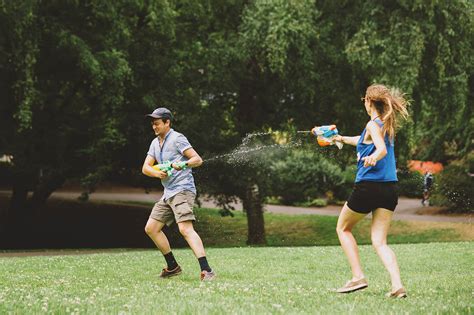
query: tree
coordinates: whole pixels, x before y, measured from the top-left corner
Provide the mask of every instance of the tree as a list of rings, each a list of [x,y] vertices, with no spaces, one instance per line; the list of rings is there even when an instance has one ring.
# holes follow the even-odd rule
[[[129,93],[143,94],[146,87],[134,88],[134,73],[130,64],[129,49],[133,49],[134,36],[146,32],[161,42],[155,46],[164,48],[169,40],[168,30],[173,28],[172,14],[165,1],[158,1],[145,5],[143,1],[106,3],[77,3],[24,1],[20,2],[1,2],[2,28],[1,48],[5,59],[12,62],[6,63],[5,79],[6,102],[2,102],[2,111],[8,113],[1,129],[2,134],[6,135],[0,149],[14,156],[14,178],[11,208],[13,213],[21,214],[27,207],[27,190],[34,190],[30,203],[39,209],[54,190],[60,187],[67,178],[81,178],[91,187],[99,180],[117,169],[123,160],[110,158],[121,153],[127,143],[132,143],[125,136],[128,114],[139,112],[142,116],[144,106],[130,109]],[[148,66],[159,68],[160,63],[155,60],[148,60]]]
[[[399,133],[396,146],[399,165],[410,156],[446,162],[461,157],[472,150],[473,123],[472,118],[473,82],[473,2],[463,0],[436,2],[396,0],[389,3],[377,0],[343,1],[322,0],[302,1],[211,1],[123,0],[111,2],[32,1],[0,1],[0,91],[4,97],[1,103],[0,152],[14,155],[12,212],[24,214],[29,202],[39,206],[68,178],[79,178],[89,192],[104,178],[143,181],[139,170],[151,136],[142,115],[159,106],[172,108],[177,118],[173,125],[188,137],[204,158],[233,151],[249,133],[273,130],[307,130],[315,125],[335,123],[343,134],[359,133],[367,116],[358,100],[370,83],[379,82],[400,88],[412,98],[413,123]],[[213,162],[196,173],[202,180],[203,191],[212,194],[224,203],[235,198],[243,200],[249,221],[249,244],[265,243],[262,201],[270,192],[270,169],[247,161],[241,167]],[[354,161],[353,153],[339,152],[336,161],[343,168]],[[27,203],[27,191],[33,191],[33,198]]]
[[[371,81],[381,82],[400,88],[412,96],[414,128],[408,129],[409,133],[402,133],[405,139],[417,144],[411,153],[422,159],[431,159],[444,162],[463,155],[472,150],[471,138],[473,134],[472,105],[473,41],[473,17],[472,2],[466,1],[433,2],[415,1],[397,1],[389,4],[375,0],[359,2],[360,24],[346,45],[345,52],[349,61],[356,71],[367,77]]]

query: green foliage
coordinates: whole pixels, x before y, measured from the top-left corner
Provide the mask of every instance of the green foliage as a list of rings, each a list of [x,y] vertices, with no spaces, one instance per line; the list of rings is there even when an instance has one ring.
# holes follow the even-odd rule
[[[301,202],[296,202],[295,204],[296,206],[309,207],[324,207],[328,205],[328,201],[325,199],[320,198],[316,198],[314,199],[309,201]]]
[[[140,146],[140,161],[144,155],[143,143],[148,142],[135,122],[144,123],[143,114],[149,111],[139,100],[145,95],[155,94],[155,90],[141,83],[140,78],[149,76],[150,69],[156,72],[164,72],[161,68],[167,61],[166,54],[160,54],[173,38],[175,14],[168,1],[153,1],[147,4],[142,1],[116,1],[112,3],[46,2],[25,1],[21,2],[1,2],[0,9],[2,28],[5,32],[0,37],[0,56],[5,57],[1,88],[5,93],[5,101],[0,105],[0,109],[8,120],[0,125],[1,134],[0,151],[15,156],[15,173],[25,173],[25,178],[32,178],[39,183],[38,174],[54,174],[71,179],[82,178],[88,190],[93,189],[94,184],[112,175],[125,174],[132,169],[138,170],[137,159],[128,152],[137,150],[136,145]],[[156,97],[152,96],[152,107],[156,107]],[[147,54],[162,58],[146,59]],[[16,176],[19,184],[25,180]],[[145,52],[137,55],[138,50]]]
[[[474,133],[473,96],[473,2],[466,0],[444,1],[418,1],[396,0],[389,3],[376,0],[336,1],[272,1],[144,0],[94,1],[0,1],[0,92],[1,96],[0,151],[13,155],[18,182],[39,182],[39,173],[58,173],[67,178],[82,179],[88,189],[105,178],[140,183],[140,166],[153,135],[142,115],[159,106],[171,107],[177,118],[173,127],[186,135],[204,158],[232,151],[247,133],[290,128],[306,130],[317,124],[335,123],[344,135],[360,134],[367,118],[363,107],[358,100],[369,84],[376,81],[400,88],[413,100],[411,110],[413,123],[399,133],[396,155],[400,165],[412,158],[447,162],[461,158],[471,151]],[[248,185],[257,183],[263,195],[272,195],[268,169],[246,163],[240,170],[233,165],[212,166],[197,176],[210,178],[205,192],[218,195],[224,201],[243,194]],[[353,181],[340,171],[353,161],[353,153],[340,152],[331,189],[337,199],[346,199]],[[324,194],[320,179],[296,193],[303,200],[310,200]],[[402,190],[418,195],[414,179],[409,178],[406,185],[402,182]],[[278,190],[282,191],[286,179],[279,180]],[[312,173],[300,164],[303,173]]]
[[[407,92],[411,92],[417,82],[424,50],[424,35],[420,28],[418,21],[406,16],[406,13],[399,11],[391,12],[387,20],[387,10],[382,3],[376,4],[372,2],[369,4],[364,4],[365,9],[370,6],[370,10],[368,14],[364,16],[363,22],[359,29],[349,41],[346,47],[345,52],[350,63],[359,68],[374,82],[382,82],[391,85],[401,87]]]
[[[424,182],[424,177],[421,173],[417,172],[413,172],[405,169],[403,169],[397,173],[397,176],[399,181],[398,183],[399,195],[408,197],[412,197],[421,198],[423,194]]]
[[[2,1],[0,4],[0,28],[4,30],[3,40],[0,40],[0,50],[5,59],[5,72],[10,80],[10,96],[17,104],[10,109],[13,113],[13,117],[18,127],[18,131],[21,132],[32,128],[32,109],[39,97],[36,84],[37,78],[35,70],[38,60],[39,46],[38,48],[39,35],[37,29],[37,25],[38,21],[35,12],[38,7],[37,1],[26,1],[16,2]],[[8,101],[8,96],[4,96]]]
[[[474,177],[472,172],[474,161],[474,153],[470,153],[465,159],[453,162],[445,168],[437,178],[437,183],[435,193],[441,195],[434,200],[437,204],[448,206],[452,212],[474,212]]]
[[[357,167],[356,165],[352,165],[348,164],[350,165],[346,165],[344,169],[342,174],[343,176],[343,180],[342,184],[335,188],[335,198],[341,201],[342,200],[347,200],[353,188],[357,172]]]
[[[287,64],[295,62],[300,58],[310,60],[312,53],[310,49],[311,42],[315,40],[318,33],[314,28],[313,22],[320,14],[315,5],[315,1],[289,1],[278,0],[274,1],[257,1],[247,7],[243,14],[243,20],[240,29],[240,33],[241,39],[245,53],[249,59],[253,56],[255,56],[263,72],[267,67],[271,71],[283,74],[287,68]],[[297,53],[293,57],[291,53]]]
[[[421,145],[412,146],[412,151],[419,159],[448,161],[466,154],[472,147],[470,140],[474,132],[474,125],[472,121],[472,93],[473,65],[473,40],[474,23],[472,1],[409,2],[400,0],[389,3],[375,1],[362,1],[357,12],[360,17],[360,24],[354,19],[356,30],[349,40],[344,50],[348,60],[355,71],[366,77],[368,82],[379,82],[395,86],[410,94],[413,100],[412,112],[416,126],[415,137],[416,143]]]
[[[310,200],[323,196],[327,191],[336,189],[344,181],[341,169],[334,163],[317,152],[304,150],[292,150],[288,155],[281,159],[273,162],[270,168],[275,177],[271,184],[273,194],[281,197],[284,204],[292,204],[299,202]],[[280,176],[275,175],[280,174]]]

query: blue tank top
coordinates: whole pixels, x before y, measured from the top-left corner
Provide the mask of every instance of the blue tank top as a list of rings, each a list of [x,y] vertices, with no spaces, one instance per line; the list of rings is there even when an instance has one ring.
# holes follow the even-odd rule
[[[396,164],[394,150],[394,143],[389,138],[387,134],[385,137],[385,142],[387,153],[385,157],[378,161],[375,166],[364,167],[364,162],[361,158],[371,155],[376,149],[374,143],[368,144],[363,144],[364,137],[366,133],[366,129],[364,129],[358,142],[356,147],[357,153],[357,173],[355,182],[367,181],[380,182],[393,182],[398,181],[396,173]],[[382,128],[383,126],[383,122],[377,118],[374,121]]]

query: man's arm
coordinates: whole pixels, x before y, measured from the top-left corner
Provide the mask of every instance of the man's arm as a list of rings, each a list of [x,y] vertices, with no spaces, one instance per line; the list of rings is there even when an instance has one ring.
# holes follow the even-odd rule
[[[187,167],[193,168],[196,167],[200,166],[203,162],[202,158],[200,157],[196,151],[192,148],[188,148],[183,152],[184,158],[185,156],[188,160],[187,163]],[[176,166],[173,164],[172,163],[173,168],[177,169],[175,170],[180,170],[181,168]]]
[[[152,156],[148,155],[147,156],[142,167],[142,173],[147,176],[157,178],[163,179],[167,177],[167,173],[159,170],[157,170],[152,167],[155,163],[155,159]]]

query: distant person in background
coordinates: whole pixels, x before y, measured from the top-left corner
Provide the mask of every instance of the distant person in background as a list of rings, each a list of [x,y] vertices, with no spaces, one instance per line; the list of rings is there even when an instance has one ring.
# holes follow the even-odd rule
[[[434,178],[432,173],[428,171],[428,172],[425,173],[424,178],[424,186],[422,202],[421,202],[424,207],[427,203],[429,206],[429,200],[433,183],[433,180]]]
[[[367,288],[368,284],[361,266],[357,244],[352,232],[353,227],[368,214],[372,212],[371,238],[373,247],[390,275],[391,281],[391,290],[386,296],[397,298],[407,297],[406,289],[402,285],[399,268],[395,254],[387,244],[387,236],[394,211],[398,203],[396,164],[394,149],[395,132],[399,118],[408,118],[408,113],[406,107],[408,103],[401,94],[382,85],[375,84],[368,87],[365,96],[362,100],[370,119],[360,136],[349,137],[340,135],[336,136],[336,141],[355,146],[357,154],[357,172],[354,188],[348,200],[342,209],[338,219],[336,230],[343,250],[349,262],[353,277],[342,287],[336,291],[340,293],[348,293]]]

